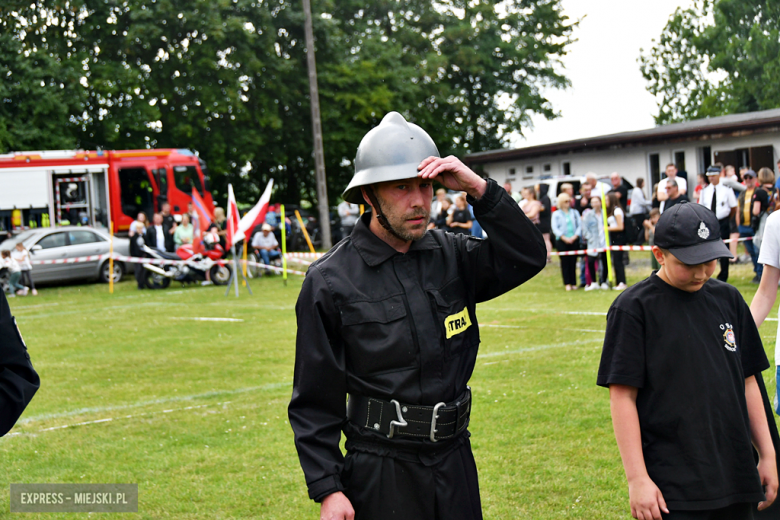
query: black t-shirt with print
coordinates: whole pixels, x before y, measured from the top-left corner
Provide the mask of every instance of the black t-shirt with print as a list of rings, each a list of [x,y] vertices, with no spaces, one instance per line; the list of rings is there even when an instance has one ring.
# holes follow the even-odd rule
[[[644,457],[649,475],[661,491],[670,510],[693,510],[716,509],[740,502],[757,502],[765,500],[754,460],[745,394],[745,379],[769,367],[760,337],[747,305],[735,287],[711,278],[699,291],[691,293],[672,287],[655,274],[628,289],[614,301],[608,313],[606,334],[597,381],[598,385],[620,384],[638,387],[637,404]]]
[[[468,209],[454,209],[452,216],[452,222],[466,223],[472,220],[471,215]],[[465,234],[470,234],[470,229],[459,227],[448,227],[447,230],[454,233]]]

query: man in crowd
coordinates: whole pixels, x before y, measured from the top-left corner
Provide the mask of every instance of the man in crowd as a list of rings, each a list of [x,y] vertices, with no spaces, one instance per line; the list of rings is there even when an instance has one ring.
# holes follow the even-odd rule
[[[610,176],[611,188],[610,192],[615,193],[618,199],[620,205],[624,212],[627,210],[628,198],[628,188],[624,185],[623,180],[619,173],[613,172]]]
[[[658,183],[657,197],[660,202],[664,201],[669,197],[666,187],[668,181],[673,180],[678,184],[678,193],[682,195],[687,195],[687,181],[683,178],[678,176],[678,170],[674,163],[669,163],[666,167],[665,174],[667,176]]]
[[[670,179],[666,184],[667,197],[662,201],[659,209],[661,214],[668,209],[682,202],[688,202],[688,199],[686,195],[681,193],[676,179]]]
[[[271,261],[281,257],[280,251],[278,250],[279,244],[275,237],[269,224],[264,223],[261,228],[260,232],[254,235],[251,242],[251,246],[257,255],[261,257],[263,264],[270,265]],[[266,272],[272,272],[270,269]]]
[[[512,190],[512,186],[511,182],[507,181],[504,184],[504,189],[513,199],[514,201],[519,203],[520,200],[522,200],[522,195],[518,192],[513,192]]]
[[[341,228],[342,238],[346,237],[350,235],[356,223],[360,213],[359,205],[343,201],[337,207],[341,223]]]
[[[153,221],[152,225],[146,229],[144,241],[148,247],[163,251],[174,252],[174,245],[173,234],[166,232],[164,222],[164,216],[159,213],[155,213],[153,217]]]
[[[586,181],[591,187],[592,192],[591,196],[598,196],[602,198],[613,188],[611,186],[598,180],[596,174],[592,172],[586,173]]]
[[[5,435],[14,425],[39,388],[40,384],[40,378],[32,366],[29,353],[15,319],[12,315],[4,292],[0,290],[0,436]]]
[[[166,239],[164,247],[161,245],[162,250],[170,252],[174,252],[174,245],[173,236],[177,227],[177,224],[170,210],[170,203],[165,202],[162,206],[161,216],[163,229],[166,237],[170,236],[170,240]]]
[[[743,173],[746,190],[738,195],[738,209],[736,213],[736,222],[740,238],[751,238],[743,243],[745,248],[751,258],[754,268],[755,275],[751,283],[759,284],[762,271],[758,262],[758,249],[752,240],[758,227],[758,219],[761,212],[765,210],[768,203],[766,191],[757,187],[756,173],[751,169],[746,169]]]
[[[731,217],[735,215],[737,210],[737,201],[733,191],[720,183],[720,178],[721,168],[714,165],[708,168],[706,173],[710,184],[701,190],[699,202],[702,205],[710,209],[714,212],[719,223],[719,231],[722,239],[728,239],[730,232],[730,227],[729,222]],[[719,260],[720,264],[720,271],[716,279],[726,282],[728,281],[729,269],[729,259],[724,257]]]
[[[582,215],[586,209],[590,208],[590,201],[591,197],[592,189],[591,185],[587,182],[583,182],[580,187],[579,194],[576,196],[574,208]]]
[[[454,157],[441,158],[429,134],[392,111],[361,140],[355,160],[356,173],[342,197],[349,202],[369,204],[373,209],[360,218],[351,236],[309,268],[296,307],[298,324],[294,381],[289,417],[310,497],[322,503],[320,518],[331,520],[440,519],[482,519],[476,467],[467,431],[472,403],[468,381],[474,368],[479,342],[476,304],[509,291],[536,275],[545,266],[546,250],[541,234],[507,193],[492,180],[483,179]],[[465,191],[488,235],[486,240],[434,230],[426,232],[435,180],[451,190]],[[346,459],[339,448],[342,430],[346,436]]]

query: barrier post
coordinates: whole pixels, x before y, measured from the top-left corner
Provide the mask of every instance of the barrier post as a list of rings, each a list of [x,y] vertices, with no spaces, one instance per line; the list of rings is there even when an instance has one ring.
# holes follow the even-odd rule
[[[286,246],[286,226],[285,209],[283,204],[280,205],[281,221],[282,254],[283,272],[283,280],[285,287],[287,284],[287,269]]]
[[[113,254],[113,242],[114,238],[113,231],[113,223],[109,222],[110,245],[109,246],[109,293],[113,295],[114,289],[114,268],[113,261],[114,263]]]
[[[247,244],[248,240],[245,236],[243,243],[243,252],[242,256],[243,260],[242,264],[243,280],[243,284],[246,288],[247,284],[247,268],[248,248]]]
[[[599,184],[601,195],[601,199],[603,222],[605,237],[606,251],[607,265],[609,277],[608,278],[612,286],[616,285],[616,279],[612,263],[609,232],[608,228],[606,204],[604,189],[603,185]]]
[[[310,249],[311,253],[315,253],[315,249],[312,243],[307,230],[302,220],[302,218],[298,210],[296,208],[295,213],[296,217],[300,225],[305,238]]]

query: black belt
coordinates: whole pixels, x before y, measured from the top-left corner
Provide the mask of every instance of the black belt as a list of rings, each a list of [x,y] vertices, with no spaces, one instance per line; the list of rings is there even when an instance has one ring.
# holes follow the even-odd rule
[[[347,409],[347,417],[353,424],[385,434],[389,438],[400,436],[427,438],[434,442],[454,437],[468,427],[471,407],[471,392],[469,387],[454,403],[441,403],[431,406],[402,404],[395,400],[388,401],[354,394],[350,394]]]

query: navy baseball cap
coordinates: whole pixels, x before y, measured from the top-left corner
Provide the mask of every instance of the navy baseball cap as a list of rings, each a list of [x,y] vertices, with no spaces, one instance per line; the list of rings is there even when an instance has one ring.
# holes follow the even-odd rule
[[[713,211],[699,204],[683,202],[674,206],[663,212],[656,226],[654,237],[654,245],[667,250],[683,263],[687,265],[696,265],[722,258],[734,258],[721,238],[719,223]]]

